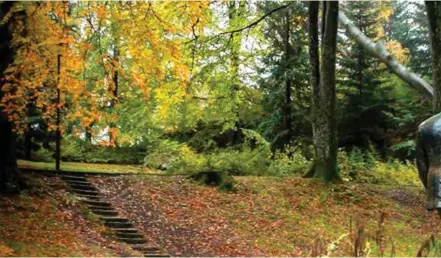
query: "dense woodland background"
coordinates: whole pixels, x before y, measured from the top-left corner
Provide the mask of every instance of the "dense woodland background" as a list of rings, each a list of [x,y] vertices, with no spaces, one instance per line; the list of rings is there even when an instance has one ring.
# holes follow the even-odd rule
[[[312,123],[319,113],[313,106],[326,108],[324,102],[311,100],[311,87],[308,10],[309,2],[152,2],[142,3],[120,2],[56,2],[1,2],[3,70],[1,105],[4,113],[3,122],[8,118],[17,134],[17,156],[21,159],[50,162],[55,158],[57,127],[61,135],[61,160],[95,163],[119,163],[140,164],[173,172],[193,172],[209,170],[222,170],[234,175],[276,175],[305,174],[312,165],[315,158]],[[414,171],[415,139],[418,124],[432,115],[430,100],[389,71],[386,66],[351,38],[344,27],[339,26],[337,35],[335,113],[330,113],[337,129],[338,165],[343,180],[355,180],[376,175],[380,163],[387,172],[391,166]],[[432,70],[428,20],[424,1],[342,1],[339,7],[359,30],[375,42],[383,41],[394,58],[427,81],[431,81]],[[319,9],[318,37],[323,41],[322,13],[327,9]],[[9,157],[14,151],[9,149],[3,157]]]

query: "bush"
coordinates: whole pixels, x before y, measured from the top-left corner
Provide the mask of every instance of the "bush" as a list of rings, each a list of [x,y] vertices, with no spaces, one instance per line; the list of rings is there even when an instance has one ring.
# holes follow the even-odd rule
[[[366,151],[364,152],[358,149],[353,149],[349,154],[343,150],[339,150],[338,157],[338,165],[343,181],[350,181],[366,183],[383,184],[414,185],[420,184],[415,164],[409,161],[402,163],[396,159],[392,159],[386,162],[378,160],[377,155],[371,151]]]
[[[145,151],[139,150],[135,147],[114,147],[93,145],[73,136],[68,136],[63,139],[62,143],[61,154],[61,159],[64,161],[83,162],[90,163],[99,163],[122,164],[142,164],[142,161],[145,155]]]
[[[185,144],[182,144],[175,141],[169,140],[159,140],[154,143],[150,147],[153,151],[148,153],[148,154],[144,159],[144,165],[151,168],[167,170],[173,173],[179,173],[186,172],[190,170],[196,171],[200,171],[203,167],[205,162],[206,162],[203,156],[198,154]]]
[[[272,175],[281,176],[292,174],[299,174],[303,175],[307,172],[311,165],[311,161],[307,160],[302,154],[300,150],[301,146],[290,145],[286,145],[282,151],[277,150],[274,155],[274,157],[268,169],[268,174]]]
[[[242,130],[244,137],[244,142],[239,145],[222,149],[214,149],[213,151],[203,154],[198,154],[191,148],[185,144],[179,143],[175,141],[167,140],[159,140],[154,146],[152,152],[148,153],[144,160],[144,165],[148,167],[165,169],[169,172],[174,173],[191,173],[203,171],[223,171],[227,172],[231,175],[260,175],[264,174],[270,164],[271,152],[268,143],[258,134],[251,130]]]
[[[32,151],[31,154],[31,160],[36,161],[46,162],[50,162],[54,161],[54,152],[42,147],[36,151]]]

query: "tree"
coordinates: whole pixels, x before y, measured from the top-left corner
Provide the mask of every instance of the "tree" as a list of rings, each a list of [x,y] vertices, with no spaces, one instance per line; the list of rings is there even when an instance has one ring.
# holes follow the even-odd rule
[[[339,179],[339,175],[337,165],[337,143],[336,112],[335,108],[336,96],[335,76],[336,58],[336,51],[339,2],[323,2],[323,18],[321,48],[321,58],[319,58],[318,22],[319,2],[310,2],[309,9],[309,30],[310,64],[310,80],[312,95],[313,136],[315,152],[315,161],[313,166],[310,171],[306,176],[312,176],[329,181]]]
[[[338,93],[340,94],[339,103],[339,144],[348,148],[354,146],[368,149],[372,145],[378,147],[383,147],[384,143],[384,135],[388,128],[390,118],[384,114],[391,111],[391,104],[394,102],[389,98],[390,87],[384,87],[383,84],[389,76],[385,74],[387,72],[384,66],[375,58],[367,53],[364,47],[353,40],[342,36],[339,45],[339,57],[337,61],[339,65],[338,74]],[[367,37],[377,40],[385,38],[381,22],[382,12],[381,8],[377,2],[369,1],[351,1],[344,4],[345,13]]]
[[[425,3],[426,5],[428,21],[429,21],[429,32],[431,45],[432,59],[432,84],[434,88],[433,105],[433,111],[437,113],[441,111],[441,3],[433,1],[426,1]]]
[[[410,58],[408,66],[414,72],[424,77],[430,76],[431,73],[430,48],[429,32],[427,15],[425,11],[424,3],[421,1],[393,1],[394,9],[394,13],[391,15],[389,24],[388,33],[391,40],[395,40],[401,43],[403,47],[409,50]]]
[[[9,120],[7,112],[4,112],[4,108],[0,108],[0,144],[1,148],[0,155],[0,194],[9,193],[18,193],[20,190],[20,186],[19,171],[17,167],[16,148],[16,142],[13,123]],[[14,13],[13,17],[11,17],[4,23],[0,24],[0,54],[2,58],[0,62],[0,73],[3,73],[14,60],[14,51],[11,46],[13,26],[15,20],[23,22],[24,17],[22,13]],[[2,2],[0,5],[0,20],[4,20],[6,15],[9,14],[14,4],[13,2]],[[1,79],[0,82],[0,99],[4,98],[3,88],[6,83],[6,79]]]
[[[340,23],[344,26],[351,37],[360,44],[371,54],[378,58],[382,63],[386,64],[390,71],[397,75],[401,79],[406,82],[427,97],[432,98],[434,94],[434,90],[432,86],[426,82],[421,77],[414,73],[409,71],[405,66],[398,62],[396,58],[388,52],[385,46],[383,41],[379,41],[375,43],[360,31],[348,18],[341,10],[338,17]]]
[[[307,40],[307,29],[306,25],[307,15],[307,6],[303,3],[291,3],[288,7],[266,18],[263,23],[262,31],[263,37],[262,41],[268,46],[265,53],[260,53],[263,57],[262,64],[259,68],[260,74],[269,74],[269,76],[265,77],[260,80],[259,86],[263,96],[263,106],[268,115],[261,124],[261,130],[266,138],[272,141],[272,149],[279,149],[290,143],[291,140],[302,140],[310,137],[310,123],[307,116],[303,115],[309,111],[310,96],[308,87]],[[270,2],[261,2],[258,7],[266,13],[279,7],[284,3]]]

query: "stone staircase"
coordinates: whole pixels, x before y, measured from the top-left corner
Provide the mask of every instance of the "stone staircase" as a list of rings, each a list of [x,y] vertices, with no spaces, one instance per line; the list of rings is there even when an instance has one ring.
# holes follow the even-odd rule
[[[169,257],[169,256],[156,247],[147,246],[147,241],[143,235],[139,233],[132,223],[128,219],[120,217],[117,211],[115,211],[111,204],[102,200],[98,189],[88,182],[86,177],[83,175],[62,175],[61,177],[67,184],[70,188],[72,192],[83,198],[85,203],[88,205],[89,209],[103,221],[105,226],[113,230],[119,240],[128,244],[135,250],[142,252],[145,257]]]

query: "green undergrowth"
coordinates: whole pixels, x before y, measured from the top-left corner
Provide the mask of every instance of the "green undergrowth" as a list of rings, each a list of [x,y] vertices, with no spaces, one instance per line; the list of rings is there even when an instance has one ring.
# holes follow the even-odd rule
[[[61,171],[82,172],[105,173],[125,173],[132,174],[130,173],[152,174],[159,173],[157,171],[147,168],[141,166],[133,165],[102,164],[89,163],[71,162],[61,162]],[[23,160],[18,160],[18,164],[19,168],[44,170],[51,171],[55,171],[55,162],[39,162]]]
[[[63,138],[61,145],[61,160],[69,162],[77,162],[107,164],[141,164],[145,155],[145,149],[138,147],[129,147],[125,146],[121,147],[103,146],[84,141],[74,136],[67,136]],[[37,150],[31,152],[31,159],[35,161],[50,162],[54,162],[54,152],[41,147]],[[55,149],[54,143],[50,143],[51,147]]]
[[[250,176],[301,176],[305,174],[312,164],[312,160],[305,157],[304,152],[307,147],[295,143],[286,145],[284,149],[271,152],[269,144],[262,138],[252,135],[243,144],[222,148],[214,149],[208,152],[198,153],[186,144],[170,140],[161,140],[153,151],[146,156],[144,163],[146,167],[165,170],[169,173],[187,173],[191,174],[203,171],[222,171],[231,175]],[[354,147],[352,150],[346,151],[342,149],[338,151],[338,167],[343,181],[350,182],[385,184],[412,185],[420,185],[415,164],[411,161],[401,162],[395,159],[385,160],[380,159],[374,150],[363,151]]]

